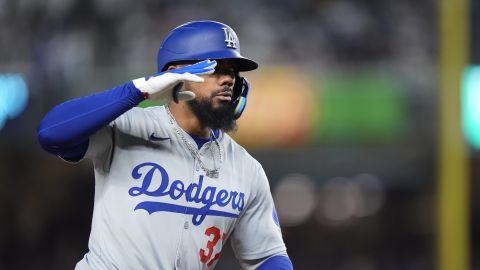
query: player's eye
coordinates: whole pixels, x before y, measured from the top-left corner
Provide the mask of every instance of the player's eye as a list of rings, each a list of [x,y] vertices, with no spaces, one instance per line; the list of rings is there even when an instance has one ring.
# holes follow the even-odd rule
[[[218,65],[215,69],[215,74],[222,75],[229,75],[233,77],[235,74],[235,70],[233,68],[227,67],[218,67]]]

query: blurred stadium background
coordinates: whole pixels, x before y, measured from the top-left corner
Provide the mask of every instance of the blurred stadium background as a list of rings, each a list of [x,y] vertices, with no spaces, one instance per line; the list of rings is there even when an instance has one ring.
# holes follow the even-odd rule
[[[212,19],[230,24],[240,37],[243,54],[260,62],[260,70],[246,74],[253,86],[248,106],[235,136],[263,165],[269,178],[288,250],[296,269],[365,270],[455,270],[480,269],[479,210],[480,145],[480,73],[475,65],[480,63],[480,1],[352,0],[178,1],[74,0],[0,0],[0,269],[71,269],[86,251],[93,205],[93,171],[89,161],[73,166],[43,152],[36,141],[36,126],[47,111],[60,102],[106,89],[135,78],[155,73],[156,51],[164,35],[172,28],[189,20]],[[228,243],[216,269],[237,269],[238,265]]]

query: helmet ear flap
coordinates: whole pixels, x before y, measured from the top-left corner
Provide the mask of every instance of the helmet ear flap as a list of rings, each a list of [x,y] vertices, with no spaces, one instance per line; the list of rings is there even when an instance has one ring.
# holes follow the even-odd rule
[[[245,109],[248,96],[248,93],[250,89],[250,85],[248,81],[243,77],[240,76],[238,72],[235,75],[235,83],[233,89],[233,97],[235,108],[234,115],[234,119],[238,119],[241,115]]]

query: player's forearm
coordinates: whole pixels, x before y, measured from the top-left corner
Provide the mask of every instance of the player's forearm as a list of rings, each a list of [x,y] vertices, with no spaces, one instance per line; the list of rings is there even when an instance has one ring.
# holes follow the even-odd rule
[[[86,146],[89,136],[93,134],[130,109],[135,106],[144,99],[142,93],[130,82],[123,85],[102,92],[68,101],[61,104],[52,109],[43,119],[40,123],[37,129],[37,137],[42,147],[49,152],[63,157],[71,155],[77,156],[86,150]]]

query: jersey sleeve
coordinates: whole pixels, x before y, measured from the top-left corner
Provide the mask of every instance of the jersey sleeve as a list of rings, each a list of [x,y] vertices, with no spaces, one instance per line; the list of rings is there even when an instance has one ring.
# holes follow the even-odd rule
[[[236,256],[241,262],[255,260],[265,258],[277,254],[286,253],[286,248],[282,238],[281,231],[276,213],[272,196],[270,190],[268,180],[262,167],[259,164],[253,179],[251,191],[255,193],[250,203],[238,222],[236,227],[232,234],[231,241],[232,247]]]
[[[92,160],[96,168],[101,168],[106,173],[109,169],[109,165],[111,161],[113,153],[114,142],[113,141],[113,127],[111,123],[90,136],[89,140],[89,144],[85,154],[83,158]]]
[[[280,253],[272,255],[272,256],[260,259],[254,260],[246,260],[240,261],[241,268],[245,270],[293,270],[293,265],[290,259],[285,251]]]

